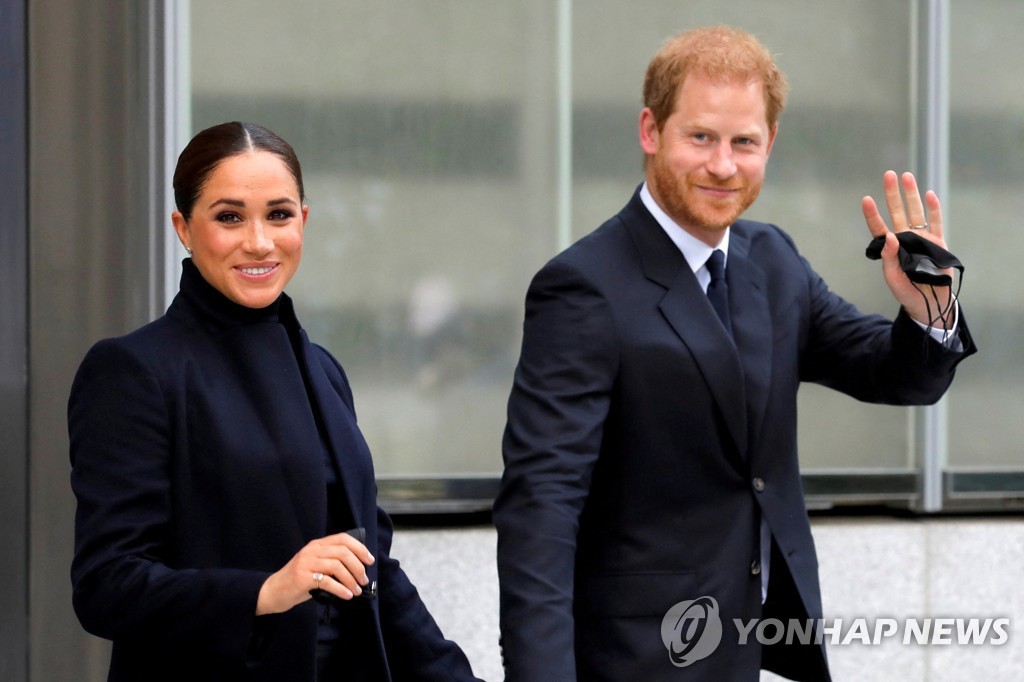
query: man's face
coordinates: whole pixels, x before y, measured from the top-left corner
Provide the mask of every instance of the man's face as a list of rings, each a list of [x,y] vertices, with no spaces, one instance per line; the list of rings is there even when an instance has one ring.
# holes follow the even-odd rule
[[[684,82],[678,93],[674,110],[659,131],[651,111],[645,107],[640,117],[640,136],[642,149],[649,157],[646,172],[647,183],[653,197],[660,207],[684,229],[711,246],[718,245],[725,231],[756,199],[763,183],[766,165],[777,128],[769,129],[766,119],[763,89],[760,82],[716,82],[702,76],[690,75]]]

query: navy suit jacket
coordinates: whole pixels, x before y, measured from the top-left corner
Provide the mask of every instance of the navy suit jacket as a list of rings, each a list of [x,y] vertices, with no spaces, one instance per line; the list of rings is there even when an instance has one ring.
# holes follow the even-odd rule
[[[920,405],[937,401],[952,380],[955,363],[974,350],[962,315],[958,332],[965,352],[947,352],[902,312],[895,321],[861,313],[829,290],[776,226],[741,220],[731,227],[727,274],[734,345],[680,252],[636,196],[619,214],[549,262],[534,278],[527,294],[523,346],[509,402],[503,449],[505,469],[493,516],[497,527],[503,650],[508,680],[756,680],[763,652],[755,642],[740,646],[734,619],[777,617],[822,618],[816,558],[797,465],[797,390],[801,381],[817,381],[868,402]],[[704,596],[717,600],[724,630],[721,643],[708,658],[676,668],[662,639],[662,619],[674,604]],[[765,657],[765,666],[798,679],[828,679],[823,647],[811,645]],[[762,516],[768,521],[775,547],[768,604],[762,610],[759,529]]]
[[[368,679],[474,680],[463,652],[443,636],[396,560],[389,556],[393,527],[378,506],[371,455],[357,427],[349,384],[339,364],[323,349],[311,343],[297,323],[289,297],[281,296],[276,319],[231,303],[206,283],[187,259],[180,292],[164,317],[124,337],[100,341],[88,352],[75,379],[68,406],[73,489],[77,497],[76,544],[72,572],[74,608],[87,631],[114,641],[110,680],[313,680],[319,607],[312,599],[282,614],[255,617],[256,600],[262,583],[309,541],[324,536],[327,512],[323,449],[326,444],[340,474],[349,508],[334,513],[366,529],[366,544],[377,560],[367,571],[378,584],[378,599],[356,599],[342,607],[345,639],[362,643],[361,656],[349,665]],[[313,405],[322,417],[325,444],[320,443]],[[308,393],[298,363],[303,363],[310,385]],[[294,351],[288,330],[299,338]]]

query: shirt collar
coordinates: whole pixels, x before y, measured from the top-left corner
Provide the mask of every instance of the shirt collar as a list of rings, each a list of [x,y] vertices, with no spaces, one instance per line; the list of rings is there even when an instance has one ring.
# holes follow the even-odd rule
[[[651,194],[645,180],[640,191],[640,198],[645,206],[669,237],[682,253],[692,271],[696,273],[701,269],[715,248],[722,250],[727,258],[731,228],[726,228],[721,241],[717,247],[712,247],[693,236],[680,226],[662,210]]]

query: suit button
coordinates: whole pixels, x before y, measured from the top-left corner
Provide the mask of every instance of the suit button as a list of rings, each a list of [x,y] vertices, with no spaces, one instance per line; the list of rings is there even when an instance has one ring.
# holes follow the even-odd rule
[[[752,482],[754,490],[758,492],[762,492],[765,488],[765,481],[759,477],[755,477]]]
[[[760,574],[761,570],[761,566],[759,561],[756,560],[751,563],[750,571],[751,575],[756,576]]]

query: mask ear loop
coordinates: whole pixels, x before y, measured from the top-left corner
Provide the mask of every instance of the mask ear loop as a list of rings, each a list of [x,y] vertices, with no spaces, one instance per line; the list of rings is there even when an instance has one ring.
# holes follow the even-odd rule
[[[957,279],[957,286],[954,294],[952,287],[950,289],[950,299],[946,309],[943,314],[942,319],[945,330],[943,337],[943,343],[947,342],[950,336],[950,332],[951,322],[955,322],[956,305],[962,285],[962,280],[963,274],[962,271]],[[951,319],[946,319],[947,314],[953,317]]]
[[[926,306],[926,311],[929,321],[927,327],[930,332],[933,329],[936,322],[941,321],[943,324],[943,345],[947,342],[949,338],[951,320],[947,318],[954,310],[955,303],[958,299],[960,290],[962,286],[962,271],[957,281],[957,285],[955,294],[950,287],[950,297],[944,307],[938,299],[934,287],[932,287],[932,300],[935,303],[936,315],[932,316],[931,302],[922,288],[915,282],[911,280],[912,285],[919,291]]]
[[[927,327],[930,332],[938,321],[943,321],[943,344],[949,341],[949,314],[955,312],[955,306],[962,285],[963,269],[954,255],[939,247],[929,248],[914,248],[914,253],[924,250],[923,256],[935,264],[929,251],[938,251],[942,261],[951,261],[953,270],[959,270],[960,276],[954,293],[950,281],[950,297],[944,306],[938,299],[933,286],[931,301],[928,296],[913,278],[913,273],[910,267],[913,261],[909,255],[911,246],[921,237],[909,232],[896,234],[900,242],[900,263],[914,287],[923,298],[926,308],[926,314],[929,320]],[[878,260],[885,245],[885,236],[873,238],[866,249],[865,254],[869,259]],[[931,304],[934,300],[936,315],[933,317]]]

